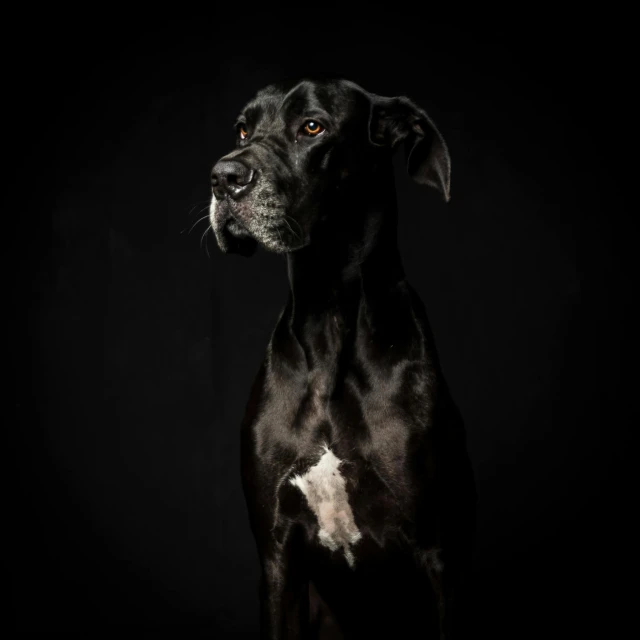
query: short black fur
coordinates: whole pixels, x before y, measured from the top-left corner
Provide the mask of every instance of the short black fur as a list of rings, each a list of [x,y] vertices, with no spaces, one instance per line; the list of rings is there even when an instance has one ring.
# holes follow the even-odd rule
[[[450,162],[446,144],[427,114],[406,98],[381,98],[343,80],[325,79],[263,89],[237,118],[248,134],[213,170],[212,223],[222,250],[251,254],[259,242],[268,249],[287,254],[290,296],[272,335],[264,361],[255,380],[242,426],[242,477],[251,523],[263,569],[261,588],[262,629],[265,638],[342,637],[437,637],[449,640],[463,636],[465,575],[471,558],[476,496],[471,464],[467,454],[463,424],[442,375],[424,307],[405,277],[396,241],[397,210],[391,154],[404,142],[410,176],[449,197]],[[356,566],[350,568],[342,555],[317,543],[318,523],[301,492],[287,480],[316,463],[322,446],[326,445],[343,461],[340,467],[361,539],[353,548]],[[300,132],[309,119],[325,127],[320,135],[309,137]]]

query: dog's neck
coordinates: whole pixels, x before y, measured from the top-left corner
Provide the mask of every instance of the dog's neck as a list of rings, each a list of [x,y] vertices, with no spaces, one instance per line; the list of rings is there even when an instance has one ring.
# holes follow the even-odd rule
[[[291,293],[287,309],[289,326],[298,338],[311,327],[320,327],[329,316],[347,329],[355,325],[361,303],[366,302],[369,311],[384,303],[385,292],[391,291],[405,276],[397,246],[397,209],[393,166],[390,160],[348,190],[344,197],[339,198],[327,221],[316,234],[309,245],[288,255],[288,271]]]

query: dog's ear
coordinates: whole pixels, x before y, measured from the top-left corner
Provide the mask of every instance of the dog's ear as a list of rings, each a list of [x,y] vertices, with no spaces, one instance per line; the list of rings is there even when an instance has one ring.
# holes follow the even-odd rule
[[[369,133],[372,144],[395,149],[400,142],[404,141],[408,173],[416,182],[430,186],[440,191],[446,202],[450,197],[450,157],[445,141],[432,121],[425,112],[406,97],[398,97],[388,98],[372,95],[369,125]]]

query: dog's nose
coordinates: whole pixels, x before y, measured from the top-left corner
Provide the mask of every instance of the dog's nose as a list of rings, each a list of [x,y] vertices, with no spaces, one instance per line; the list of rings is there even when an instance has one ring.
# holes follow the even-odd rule
[[[214,194],[219,200],[227,194],[233,198],[237,198],[247,191],[252,183],[255,173],[255,171],[238,161],[232,160],[220,160],[214,167],[212,171],[212,186]]]

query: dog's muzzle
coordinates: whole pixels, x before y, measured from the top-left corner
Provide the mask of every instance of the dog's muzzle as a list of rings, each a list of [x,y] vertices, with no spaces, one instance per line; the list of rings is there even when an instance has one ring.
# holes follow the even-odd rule
[[[211,180],[213,196],[210,208],[210,219],[218,244],[223,252],[239,253],[247,256],[253,254],[256,248],[256,242],[249,232],[233,213],[233,206],[232,202],[247,194],[254,184],[255,171],[237,160],[223,160],[216,164],[212,171]]]
[[[299,248],[305,245],[306,235],[297,220],[287,213],[287,200],[277,193],[275,177],[270,174],[266,175],[261,167],[250,166],[254,160],[243,156],[242,159],[226,156],[214,166],[211,177],[213,196],[210,211],[211,223],[219,245],[222,251],[250,255],[256,250],[256,242],[271,252],[285,253]]]

